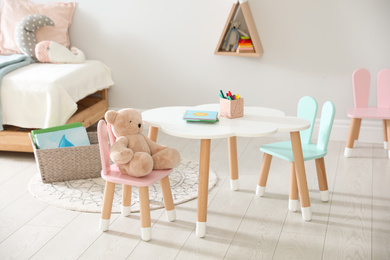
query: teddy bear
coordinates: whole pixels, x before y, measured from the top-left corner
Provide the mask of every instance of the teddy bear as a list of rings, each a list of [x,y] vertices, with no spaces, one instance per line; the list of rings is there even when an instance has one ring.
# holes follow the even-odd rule
[[[149,174],[154,169],[158,170],[176,167],[180,162],[180,154],[176,149],[161,145],[151,140],[142,133],[143,127],[142,115],[138,110],[130,108],[126,108],[118,111],[110,110],[105,113],[105,121],[111,125],[113,133],[117,139],[115,143],[111,146],[110,153],[111,160],[117,164],[121,173],[136,177],[141,177]]]

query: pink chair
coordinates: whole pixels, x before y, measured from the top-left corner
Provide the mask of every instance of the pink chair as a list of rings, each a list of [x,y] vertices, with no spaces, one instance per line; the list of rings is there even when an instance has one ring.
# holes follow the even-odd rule
[[[141,223],[141,238],[145,241],[149,241],[151,238],[151,230],[150,209],[149,192],[148,187],[160,180],[163,196],[164,204],[169,222],[170,221],[174,221],[176,217],[168,175],[172,172],[172,169],[164,170],[153,170],[149,175],[139,178],[120,173],[116,164],[110,164],[109,149],[109,143],[108,132],[109,134],[111,143],[115,142],[115,137],[111,130],[111,126],[106,124],[105,120],[100,120],[98,124],[98,135],[99,145],[102,167],[101,177],[106,181],[103,204],[99,228],[103,231],[107,231],[109,225],[112,207],[115,188],[116,184],[123,184],[122,204],[121,211],[122,216],[126,216],[130,215],[131,209],[130,210],[131,200],[132,186],[138,186],[139,194],[140,213]]]
[[[390,69],[384,69],[379,72],[377,76],[377,107],[369,107],[368,102],[370,83],[370,74],[368,70],[364,69],[357,69],[353,74],[352,81],[353,79],[354,108],[348,109],[348,115],[351,119],[344,155],[346,157],[351,157],[353,148],[359,136],[360,128],[362,119],[381,119],[383,122],[384,148],[389,150],[390,146],[389,144],[390,128]],[[388,156],[390,159],[390,149],[388,152]]]

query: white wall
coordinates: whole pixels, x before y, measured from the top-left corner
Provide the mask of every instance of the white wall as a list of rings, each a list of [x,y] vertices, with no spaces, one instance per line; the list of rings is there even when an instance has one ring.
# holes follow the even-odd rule
[[[245,98],[245,104],[271,107],[280,109],[291,115],[295,114],[297,101],[303,96],[312,95],[321,105],[327,100],[333,101],[337,108],[335,127],[341,129],[338,135],[345,140],[349,121],[346,115],[348,108],[353,106],[351,75],[356,68],[365,67],[372,72],[371,104],[376,106],[376,73],[383,68],[390,68],[390,1],[386,0],[248,0],[264,49],[264,55],[259,58],[217,56],[213,54],[232,5],[232,0],[105,0],[77,0],[78,4],[70,31],[72,44],[84,51],[88,59],[100,59],[110,67],[116,84],[109,92],[109,107],[121,107],[148,108],[173,105],[193,105],[218,101],[219,89],[235,91]],[[375,133],[382,134],[380,122],[370,123]],[[368,140],[379,141],[381,137],[364,136],[362,128],[361,135]],[[49,2],[43,0],[34,2]]]

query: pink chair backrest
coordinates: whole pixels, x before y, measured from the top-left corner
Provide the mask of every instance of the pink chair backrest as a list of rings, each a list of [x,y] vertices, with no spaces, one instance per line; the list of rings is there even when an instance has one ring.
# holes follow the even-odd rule
[[[114,144],[116,140],[116,138],[112,130],[112,126],[111,124],[107,124],[107,125],[109,136],[110,142],[112,146],[113,142]]]
[[[383,108],[390,108],[390,69],[383,69],[378,73],[377,80],[377,101],[378,107]]]
[[[369,91],[370,85],[370,74],[368,70],[359,68],[361,69],[359,69],[355,70],[352,76],[353,88],[354,100],[354,104],[355,108],[369,107],[368,106]]]
[[[107,175],[110,170],[110,161],[109,150],[110,148],[108,138],[107,125],[105,121],[104,120],[100,120],[98,124],[98,130],[97,128],[98,133],[98,137],[100,154],[102,165],[102,174],[103,174]]]

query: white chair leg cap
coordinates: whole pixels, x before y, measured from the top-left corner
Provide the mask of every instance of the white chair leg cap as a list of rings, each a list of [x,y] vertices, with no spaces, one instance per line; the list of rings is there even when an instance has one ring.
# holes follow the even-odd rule
[[[384,149],[387,150],[388,148],[388,142],[384,141]]]
[[[235,180],[230,180],[230,186],[231,190],[234,190],[235,191],[239,189],[239,180],[237,179]]]
[[[174,208],[173,210],[167,211],[166,210],[166,214],[167,220],[171,222],[176,220],[176,213]]]
[[[344,155],[344,156],[348,158],[352,156],[352,148],[345,148]]]
[[[198,222],[197,220],[196,225],[196,235],[201,238],[203,238],[205,236],[206,232],[206,222]]]
[[[329,191],[327,190],[325,191],[320,191],[320,197],[322,202],[327,202],[329,199]]]
[[[102,231],[107,231],[109,226],[110,220],[111,219],[100,219],[99,228]]]
[[[308,207],[303,207],[301,208],[302,214],[302,218],[306,221],[310,221],[312,218],[312,211],[310,206]]]
[[[256,196],[261,197],[264,195],[265,191],[265,187],[264,187],[257,185],[256,190]]]
[[[121,205],[121,215],[125,217],[129,216],[131,213],[131,207],[129,206],[125,206]]]
[[[293,200],[289,199],[289,205],[288,207],[290,211],[296,212],[298,209],[298,204],[299,204],[298,200]]]
[[[151,239],[151,227],[143,228],[141,226],[141,237],[143,241],[150,241]]]

